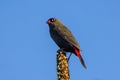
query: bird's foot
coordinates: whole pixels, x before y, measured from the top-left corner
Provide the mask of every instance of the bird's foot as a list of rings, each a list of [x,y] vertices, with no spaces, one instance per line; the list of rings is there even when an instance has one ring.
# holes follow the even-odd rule
[[[65,53],[67,52],[63,49],[61,49],[57,50],[58,53],[63,52],[61,53]]]

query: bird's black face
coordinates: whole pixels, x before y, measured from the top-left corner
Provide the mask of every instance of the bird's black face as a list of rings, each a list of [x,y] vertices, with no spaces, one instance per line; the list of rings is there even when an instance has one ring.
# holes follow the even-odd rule
[[[47,24],[52,24],[57,20],[54,18],[50,18],[47,22]]]

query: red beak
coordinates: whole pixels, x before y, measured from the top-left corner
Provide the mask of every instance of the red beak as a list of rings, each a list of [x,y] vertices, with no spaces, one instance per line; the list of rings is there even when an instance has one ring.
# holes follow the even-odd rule
[[[50,24],[52,22],[49,20],[45,23]]]

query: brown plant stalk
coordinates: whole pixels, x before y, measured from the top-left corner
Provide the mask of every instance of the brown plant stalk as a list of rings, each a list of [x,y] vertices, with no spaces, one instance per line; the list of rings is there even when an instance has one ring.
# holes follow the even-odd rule
[[[65,52],[58,50],[57,53],[57,80],[70,80],[69,70],[68,66],[68,62]]]

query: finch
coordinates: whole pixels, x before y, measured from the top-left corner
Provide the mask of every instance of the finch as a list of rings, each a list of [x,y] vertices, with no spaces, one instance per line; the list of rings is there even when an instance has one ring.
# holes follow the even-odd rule
[[[62,23],[61,21],[56,18],[51,18],[47,20],[47,25],[48,23],[50,35],[57,45],[59,46],[60,50],[62,50],[66,52],[70,52],[75,54],[77,56],[79,56],[77,57],[81,60],[80,61],[84,68],[86,68],[85,62],[84,61],[81,55],[81,49],[78,43],[73,35],[69,29],[63,24]]]

